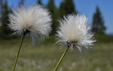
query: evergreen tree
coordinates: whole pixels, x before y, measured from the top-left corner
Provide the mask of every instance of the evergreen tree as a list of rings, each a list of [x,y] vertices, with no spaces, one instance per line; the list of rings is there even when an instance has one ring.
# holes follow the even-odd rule
[[[24,5],[24,0],[20,0],[18,7],[19,5],[19,7]]]
[[[64,14],[65,16],[69,14],[77,14],[77,13],[74,2],[72,1],[74,0],[63,0],[60,5],[60,9],[59,7],[60,11],[60,15],[62,18]]]
[[[1,11],[2,9],[1,16],[1,22],[2,24],[0,29],[1,37],[5,38],[9,38],[11,33],[10,29],[8,28],[9,20],[8,16],[11,11],[12,10],[8,7],[7,0],[5,0],[4,5],[3,3],[2,7]]]
[[[101,13],[98,7],[96,9],[96,14],[95,12],[93,16],[92,27],[92,32],[95,32],[97,34],[105,34],[106,27],[104,25],[103,16],[102,18]]]
[[[2,29],[1,31],[1,24],[2,26],[1,21],[1,17],[2,9],[2,5],[3,1],[1,0],[0,1],[0,36],[1,38],[1,33]]]
[[[47,3],[47,7],[50,12],[52,16],[52,32],[51,33],[52,35],[56,33],[56,28],[58,25],[58,21],[57,23],[58,17],[58,11],[54,3],[54,0],[49,0],[48,5]]]
[[[2,9],[2,5],[3,1],[1,0],[0,0],[0,17],[1,19],[1,14],[2,10],[1,9]]]
[[[37,0],[37,4],[39,5],[43,5],[41,1],[42,0]]]

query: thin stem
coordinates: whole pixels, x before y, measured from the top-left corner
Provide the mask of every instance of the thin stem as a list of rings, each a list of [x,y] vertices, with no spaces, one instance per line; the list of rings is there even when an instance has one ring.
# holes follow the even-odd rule
[[[55,71],[57,70],[64,57],[67,52],[69,48],[70,47],[67,47],[61,57],[54,70]]]
[[[20,47],[19,47],[17,55],[15,61],[13,68],[13,71],[15,71],[16,64],[18,59],[21,47],[24,39],[25,35],[23,35],[20,45]]]

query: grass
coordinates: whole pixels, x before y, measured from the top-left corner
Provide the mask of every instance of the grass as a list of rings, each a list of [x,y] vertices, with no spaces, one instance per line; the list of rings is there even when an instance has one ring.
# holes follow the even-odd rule
[[[69,49],[69,50],[64,58],[64,59],[59,67],[57,71],[113,71],[113,43],[96,43],[92,48],[81,54],[77,49],[75,50]],[[60,47],[56,45],[54,45],[54,42],[51,38],[51,41],[47,43],[48,39],[44,42],[43,42],[40,44],[32,47],[30,43],[27,40],[23,42],[22,48],[20,54],[17,64],[16,69],[15,71],[53,71],[57,63],[65,49],[65,47]],[[16,39],[17,40],[4,40],[0,41],[0,71],[12,71],[13,66],[17,52],[19,46],[20,40]]]

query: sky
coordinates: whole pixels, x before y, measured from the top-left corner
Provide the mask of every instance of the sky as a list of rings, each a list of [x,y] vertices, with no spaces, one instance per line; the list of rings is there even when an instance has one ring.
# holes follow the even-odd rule
[[[99,7],[102,14],[102,15],[104,22],[104,23],[107,28],[106,32],[107,34],[111,34],[112,33],[113,35],[113,0],[72,0],[74,1],[76,10],[80,13],[78,14],[85,14],[88,18],[89,23],[91,26],[93,14],[96,12],[96,6],[98,6]],[[20,0],[8,0],[8,5],[12,7],[16,8]],[[36,4],[37,0],[25,0],[25,4],[26,6],[30,6],[32,4]],[[60,4],[63,0],[54,0],[55,2],[55,4],[57,7],[58,8]],[[42,2],[44,5],[48,5],[47,4],[49,0],[42,0]]]

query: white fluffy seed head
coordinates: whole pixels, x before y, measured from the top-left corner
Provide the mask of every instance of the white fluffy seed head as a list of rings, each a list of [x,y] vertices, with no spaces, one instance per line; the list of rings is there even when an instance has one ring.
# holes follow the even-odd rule
[[[91,45],[92,45],[93,42],[95,42],[95,40],[93,40],[92,36],[95,35],[90,32],[90,27],[88,27],[87,17],[84,15],[68,15],[67,17],[63,17],[65,18],[59,21],[60,22],[60,26],[58,31],[57,32],[56,36],[58,37],[58,42],[56,43],[62,43],[69,46],[70,47],[75,48],[73,47],[77,47],[81,52],[83,50],[81,49],[87,48]]]
[[[30,36],[32,38],[32,42],[35,43],[35,40],[39,39],[37,40],[39,40],[43,38],[48,36],[50,31],[51,31],[51,16],[49,14],[48,10],[39,5],[38,6],[36,5],[33,6],[33,5],[29,7],[21,6],[22,7],[15,9],[17,10],[13,10],[13,14],[9,14],[9,18],[10,22],[9,26],[11,30],[16,31],[14,32],[20,36],[20,35],[24,35],[22,34],[26,32],[24,31],[28,31],[26,35],[26,36]]]

